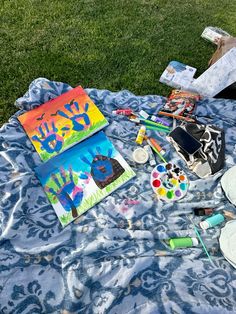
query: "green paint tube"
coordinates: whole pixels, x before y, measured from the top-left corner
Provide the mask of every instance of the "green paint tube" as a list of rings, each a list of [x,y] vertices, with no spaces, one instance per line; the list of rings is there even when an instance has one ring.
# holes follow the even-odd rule
[[[182,248],[197,246],[198,244],[198,240],[197,238],[189,237],[182,237],[178,238],[174,238],[170,239],[169,244],[171,248],[171,249]]]

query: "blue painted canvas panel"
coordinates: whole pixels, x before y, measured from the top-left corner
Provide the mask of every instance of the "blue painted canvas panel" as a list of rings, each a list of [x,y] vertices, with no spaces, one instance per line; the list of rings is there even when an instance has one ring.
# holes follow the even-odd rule
[[[65,226],[111,193],[126,182],[135,176],[134,172],[102,131],[85,140],[66,151],[44,163],[35,169],[37,175],[41,182],[50,201],[53,206],[62,225]]]

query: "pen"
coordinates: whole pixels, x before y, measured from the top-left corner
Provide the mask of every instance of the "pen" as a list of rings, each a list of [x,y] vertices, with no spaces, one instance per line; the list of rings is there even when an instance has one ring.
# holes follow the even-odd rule
[[[159,111],[158,114],[163,115],[169,117],[175,118],[176,119],[183,120],[189,122],[195,122],[195,121],[194,119],[182,116],[176,115],[169,113],[161,111]]]

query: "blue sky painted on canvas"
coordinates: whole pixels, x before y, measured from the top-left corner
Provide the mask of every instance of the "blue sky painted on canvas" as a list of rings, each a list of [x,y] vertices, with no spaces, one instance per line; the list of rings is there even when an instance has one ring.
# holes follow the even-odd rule
[[[45,163],[44,163],[36,168],[35,171],[40,180],[43,185],[45,185],[51,174],[58,172],[61,167],[64,167],[65,170],[68,170],[70,166],[75,173],[80,171],[85,172],[90,172],[91,167],[80,158],[85,156],[91,163],[94,157],[89,153],[88,148],[95,154],[99,154],[97,150],[99,146],[102,155],[108,156],[109,149],[112,149],[112,153],[111,157],[115,156],[117,152],[112,144],[103,132],[100,132],[78,144],[58,155],[54,157]]]

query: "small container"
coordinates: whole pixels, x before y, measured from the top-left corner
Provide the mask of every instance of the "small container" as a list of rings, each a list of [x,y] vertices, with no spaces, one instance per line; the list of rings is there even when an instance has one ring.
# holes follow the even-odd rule
[[[140,148],[135,149],[133,152],[132,156],[134,161],[140,164],[144,164],[148,161],[149,157],[149,155],[147,151],[143,148],[140,147]]]
[[[170,239],[169,244],[171,248],[171,249],[182,248],[197,246],[198,244],[199,243],[197,238],[193,237],[179,237],[181,238],[176,238]]]
[[[139,130],[138,135],[137,133],[136,143],[140,145],[142,144],[145,134],[146,130],[146,128],[143,124]]]
[[[209,216],[213,214],[213,209],[211,208],[195,208],[194,210],[194,214],[197,216]]]
[[[202,229],[205,230],[207,229],[215,226],[222,223],[225,219],[225,217],[221,214],[217,214],[215,215],[210,217],[203,221],[199,224]]]

